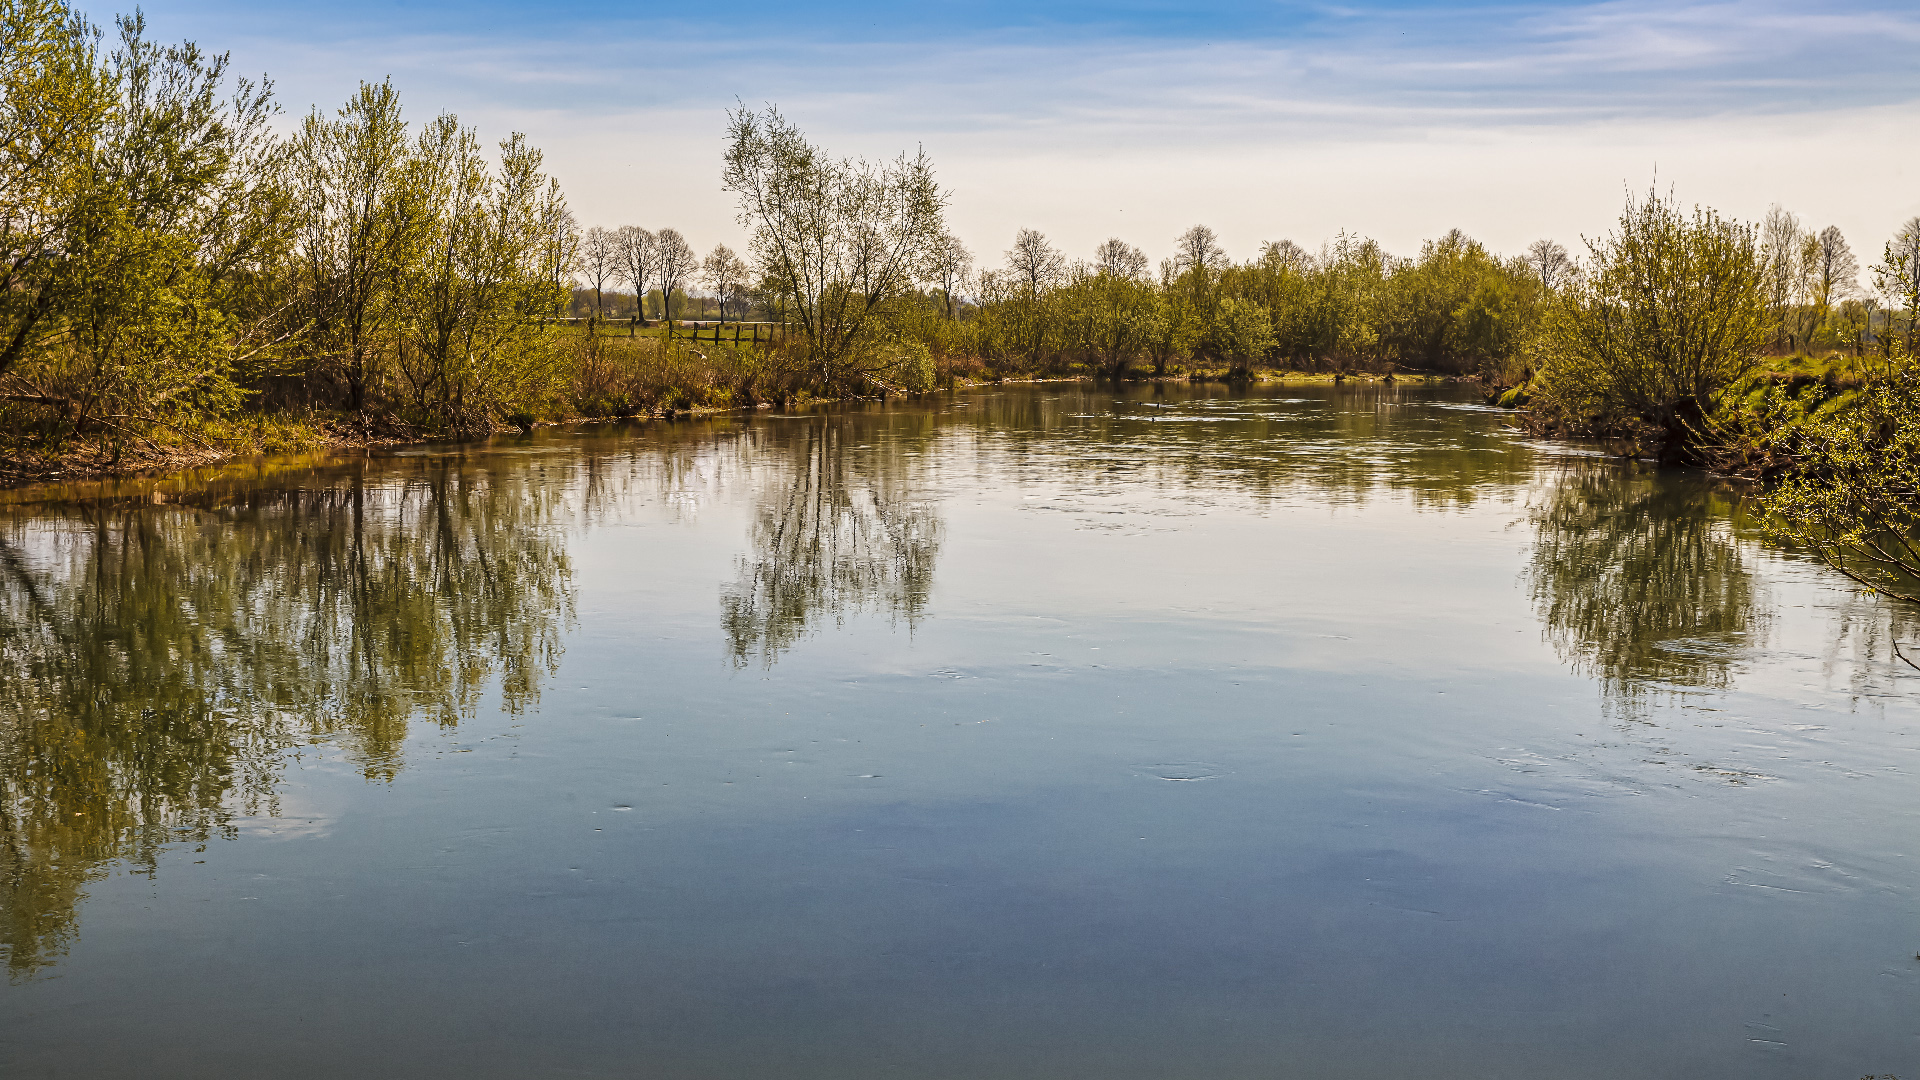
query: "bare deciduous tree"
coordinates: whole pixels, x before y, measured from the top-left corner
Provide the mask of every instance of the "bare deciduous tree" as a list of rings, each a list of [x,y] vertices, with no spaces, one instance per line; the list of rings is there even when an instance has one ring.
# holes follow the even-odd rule
[[[1903,309],[1908,320],[1907,343],[1910,352],[1915,345],[1916,323],[1920,323],[1920,215],[1904,223],[1885,247],[1882,263],[1874,268],[1875,285],[1888,302],[1889,323],[1894,309]]]
[[[922,273],[927,280],[941,288],[949,320],[956,316],[955,293],[965,279],[972,264],[972,255],[960,241],[950,233],[942,232],[930,250],[927,264]]]
[[[595,297],[595,318],[604,318],[602,293],[605,283],[618,275],[620,264],[620,246],[618,233],[595,225],[586,231],[583,237],[580,262],[582,272],[594,291]]]
[[[698,270],[700,261],[691,246],[676,229],[666,228],[657,233],[656,242],[657,272],[663,296],[663,315],[670,330],[673,322],[672,293],[682,280]]]
[[[616,238],[616,274],[634,288],[636,300],[636,321],[645,321],[645,300],[649,285],[658,269],[658,245],[656,236],[646,229],[635,226],[626,226],[619,229]]]
[[[1100,244],[1095,253],[1095,267],[1099,273],[1122,278],[1138,278],[1144,275],[1149,265],[1148,259],[1141,250],[1118,238],[1111,238]]]
[[[1174,260],[1176,271],[1182,273],[1196,268],[1210,273],[1223,269],[1227,261],[1226,254],[1218,243],[1217,234],[1209,227],[1195,224],[1177,239]]]
[[[713,291],[719,302],[723,318],[729,309],[734,309],[735,317],[743,319],[749,269],[741,258],[724,244],[718,244],[700,265],[706,286]]]
[[[1787,332],[1792,321],[1789,313],[1805,294],[1806,276],[1805,248],[1810,237],[1795,215],[1776,204],[1769,208],[1760,228],[1764,284],[1768,304],[1780,332]]]
[[[1030,298],[1036,298],[1042,290],[1056,283],[1066,270],[1065,256],[1049,244],[1044,235],[1036,230],[1024,228],[1017,233],[1014,245],[1006,253],[1009,269],[1025,286]]]
[[[1535,241],[1528,246],[1526,260],[1529,267],[1540,279],[1543,285],[1550,290],[1558,287],[1564,283],[1574,263],[1566,249],[1555,241],[1543,239]]]
[[[1263,245],[1261,256],[1263,262],[1275,268],[1285,267],[1297,271],[1303,271],[1309,268],[1312,262],[1311,253],[1291,240],[1283,239],[1278,241],[1272,241]]]
[[[1838,227],[1829,225],[1818,233],[1809,249],[1813,256],[1810,278],[1818,308],[1823,321],[1838,303],[1856,296],[1858,292],[1859,265]]]

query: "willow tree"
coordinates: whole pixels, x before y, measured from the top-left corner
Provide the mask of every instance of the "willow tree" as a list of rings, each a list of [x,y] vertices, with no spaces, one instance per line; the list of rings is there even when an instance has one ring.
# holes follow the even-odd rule
[[[1539,342],[1536,403],[1579,429],[1648,428],[1664,460],[1685,459],[1700,437],[1703,418],[1714,409],[1720,391],[1749,371],[1771,332],[1764,262],[1755,230],[1698,207],[1689,215],[1655,193],[1643,200],[1629,199],[1616,232],[1590,243],[1590,274],[1552,298]]]
[[[1876,376],[1862,388],[1854,408],[1818,416],[1801,432],[1796,464],[1783,482],[1762,499],[1771,530],[1871,590],[1910,603],[1920,603],[1920,461],[1920,367],[1901,343],[1890,348],[1889,371]]]
[[[343,384],[349,410],[364,413],[380,378],[383,361],[405,321],[396,269],[412,261],[434,216],[432,182],[411,150],[397,92],[388,80],[377,84],[362,82],[353,97],[330,118],[316,108],[306,119],[295,143],[295,180],[301,212],[298,246],[302,293],[313,355],[321,372]]]
[[[90,165],[114,104],[114,87],[97,60],[94,29],[77,13],[56,0],[21,0],[0,6],[0,241],[8,255],[0,264],[0,377],[60,332],[59,310],[68,276],[63,274],[68,236],[88,208]]]
[[[946,197],[935,181],[932,164],[923,151],[886,162],[834,158],[812,143],[771,105],[761,113],[742,107],[729,113],[729,138],[722,185],[738,197],[740,223],[754,228],[751,250],[765,278],[791,299],[790,318],[797,324],[808,370],[826,388],[885,385],[907,358],[894,346],[895,330],[919,276],[941,240]]]
[[[568,290],[554,280],[556,252],[571,249],[571,218],[560,195],[541,171],[542,155],[517,132],[498,144],[498,169],[490,172],[477,135],[449,114],[425,126],[416,142],[414,165],[427,211],[412,256],[393,269],[405,318],[394,367],[406,382],[420,419],[457,433],[476,434],[490,430],[493,421],[536,394],[552,375],[558,355],[551,347],[552,319],[561,310]]]
[[[118,46],[103,57],[96,48],[97,31],[63,6],[23,3],[0,10],[0,239],[8,252],[0,267],[0,396],[53,412],[74,435],[103,431],[113,440],[237,406],[248,362],[260,356],[278,305],[261,289],[281,257],[287,226],[283,145],[271,130],[272,98],[259,84],[229,78],[227,57],[205,53],[191,42],[166,47],[148,40],[141,15],[120,18]]]

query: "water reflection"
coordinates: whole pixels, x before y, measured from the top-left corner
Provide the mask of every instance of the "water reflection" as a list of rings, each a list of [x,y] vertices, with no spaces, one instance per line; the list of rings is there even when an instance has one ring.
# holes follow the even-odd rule
[[[516,713],[536,701],[541,679],[557,662],[572,602],[570,563],[549,522],[557,495],[551,486],[440,462],[383,470],[377,483],[352,470],[313,487],[202,489],[185,505],[124,500],[11,509],[0,521],[0,944],[16,979],[46,967],[70,944],[83,887],[118,859],[151,873],[163,844],[204,840],[231,828],[236,816],[275,813],[275,786],[286,748],[321,739],[339,744],[370,780],[394,777],[409,720],[420,715],[447,726],[472,713],[486,687],[497,682],[504,707]]]
[[[851,446],[849,426],[832,417],[808,421],[781,447],[780,462],[759,484],[749,553],[738,558],[736,579],[722,589],[721,620],[734,666],[743,668],[756,660],[769,667],[780,654],[829,619],[837,625],[856,612],[878,613],[912,630],[925,615],[942,533],[941,519],[912,471],[926,430],[891,431],[871,445]]]
[[[1520,448],[1503,412],[1447,398],[1461,396],[1420,386],[1375,384],[1343,387],[1264,387],[1251,391],[1209,386],[1168,390],[1161,385],[1102,391],[1070,386],[1033,394],[981,395],[954,422],[1006,447],[1015,463],[1039,476],[1075,472],[1115,482],[1144,481],[1185,493],[1225,490],[1268,499],[1306,491],[1319,503],[1358,503],[1385,493],[1403,494],[1421,507],[1464,508],[1487,498],[1506,498],[1532,477],[1532,456]]]
[[[1707,480],[1608,462],[1573,462],[1551,477],[1543,502],[1534,509],[1535,538],[1527,574],[1532,600],[1548,638],[1565,662],[1598,681],[1609,712],[1622,719],[1642,718],[1651,698],[1662,691],[1726,690],[1745,650],[1758,645],[1770,611],[1736,534],[1731,497]]]

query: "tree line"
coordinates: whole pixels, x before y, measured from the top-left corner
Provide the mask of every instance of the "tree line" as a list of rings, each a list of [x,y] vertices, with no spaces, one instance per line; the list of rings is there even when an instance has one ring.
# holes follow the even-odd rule
[[[633,319],[647,321],[646,307],[656,293],[659,299],[652,305],[668,323],[676,317],[675,302],[681,303],[683,316],[688,291],[696,285],[705,287],[707,297],[716,301],[721,317],[745,318],[753,301],[749,266],[725,244],[717,244],[703,260],[676,228],[665,228],[656,233],[634,225],[609,229],[595,225],[582,233],[575,270],[583,287],[580,291],[591,296],[588,315],[601,321],[609,317],[609,286],[624,286],[635,303]]]
[[[558,184],[543,172],[541,153],[517,132],[497,144],[492,162],[476,131],[448,113],[410,126],[390,83],[365,83],[339,110],[310,112],[290,135],[277,134],[270,82],[231,77],[228,56],[150,41],[141,15],[119,17],[112,40],[60,0],[10,0],[0,11],[0,237],[8,256],[0,272],[0,429],[33,443],[87,435],[135,441],[245,409],[398,413],[443,431],[484,431],[501,408],[551,379],[558,360],[545,329],[567,298],[578,234]]]
[[[977,260],[944,226],[945,198],[924,155],[887,162],[836,161],[771,107],[733,112],[724,182],[739,198],[741,222],[753,228],[754,280],[746,299],[771,317],[799,320],[816,380],[847,392],[917,386],[928,353],[944,368],[998,374],[1096,374],[1114,378],[1198,373],[1246,379],[1265,367],[1329,373],[1419,371],[1476,376],[1501,385],[1524,384],[1568,348],[1613,371],[1626,355],[1602,356],[1600,339],[1569,345],[1582,317],[1614,329],[1623,296],[1635,289],[1689,288],[1702,274],[1719,283],[1702,318],[1755,319],[1760,335],[1720,334],[1745,366],[1768,352],[1866,351],[1912,335],[1920,294],[1920,217],[1901,227],[1872,271],[1876,294],[1860,287],[1861,268],[1837,226],[1814,231],[1777,206],[1760,225],[1711,220],[1655,239],[1648,211],[1666,228],[1685,216],[1670,198],[1629,199],[1622,232],[1590,241],[1578,256],[1544,238],[1512,258],[1499,256],[1457,229],[1427,243],[1412,257],[1393,256],[1374,240],[1343,232],[1313,252],[1288,239],[1269,242],[1244,263],[1229,259],[1213,229],[1197,224],[1175,239],[1173,254],[1156,264],[1124,238],[1108,238],[1085,259],[1071,259],[1037,230],[1021,229],[997,265]],[[1645,403],[1603,400],[1562,400],[1583,424],[1622,409],[1637,416]],[[1733,247],[1706,254],[1721,239]],[[1687,392],[1711,397],[1702,383]]]
[[[1813,231],[1780,209],[1755,226],[1712,221],[1649,244],[1725,243],[1689,266],[1740,266],[1707,301],[1747,312],[1714,330],[1712,370],[1685,387],[1628,388],[1646,342],[1630,343],[1635,239],[1597,241],[1578,257],[1545,239],[1505,258],[1455,229],[1404,258],[1344,231],[1315,250],[1280,239],[1235,262],[1207,226],[1189,228],[1159,264],[1120,237],[1075,260],[1029,228],[997,260],[978,259],[945,226],[948,198],[924,152],[879,162],[834,158],[772,107],[730,112],[721,179],[752,239],[744,255],[719,244],[702,258],[677,228],[580,227],[538,150],[516,132],[489,148],[451,113],[410,123],[390,82],[365,83],[337,110],[314,110],[281,135],[270,83],[233,77],[227,56],[150,41],[140,15],[117,18],[111,38],[60,0],[10,0],[0,11],[0,243],[0,438],[16,453],[82,442],[111,455],[159,441],[218,442],[283,421],[367,434],[476,434],[503,421],[923,390],[960,376],[1254,377],[1262,370],[1440,372],[1529,387],[1541,413],[1568,430],[1599,430],[1622,417],[1678,434],[1761,351],[1854,350],[1911,334],[1920,285],[1920,220],[1908,223],[1873,270],[1878,300],[1858,288],[1859,265],[1836,228]],[[696,289],[727,318],[776,321],[784,330],[748,346],[671,340],[671,324]],[[610,289],[630,298],[626,346],[604,338]],[[637,334],[652,315],[668,321],[668,341]],[[587,304],[588,333],[562,323],[578,301]]]

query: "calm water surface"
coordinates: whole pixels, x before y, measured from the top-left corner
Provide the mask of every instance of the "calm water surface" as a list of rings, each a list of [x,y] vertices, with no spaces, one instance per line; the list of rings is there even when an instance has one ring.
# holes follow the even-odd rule
[[[1526,441],[1458,388],[1213,390],[1053,387],[964,392],[929,403],[558,433],[349,461],[297,462],[0,499],[0,941],[12,979],[0,992],[0,1072],[9,1077],[1315,1078],[1440,1077],[1835,1078],[1920,1073],[1920,675],[1890,662],[1888,638],[1920,636],[1903,616],[1816,566],[1765,547],[1735,494],[1694,478]]]

